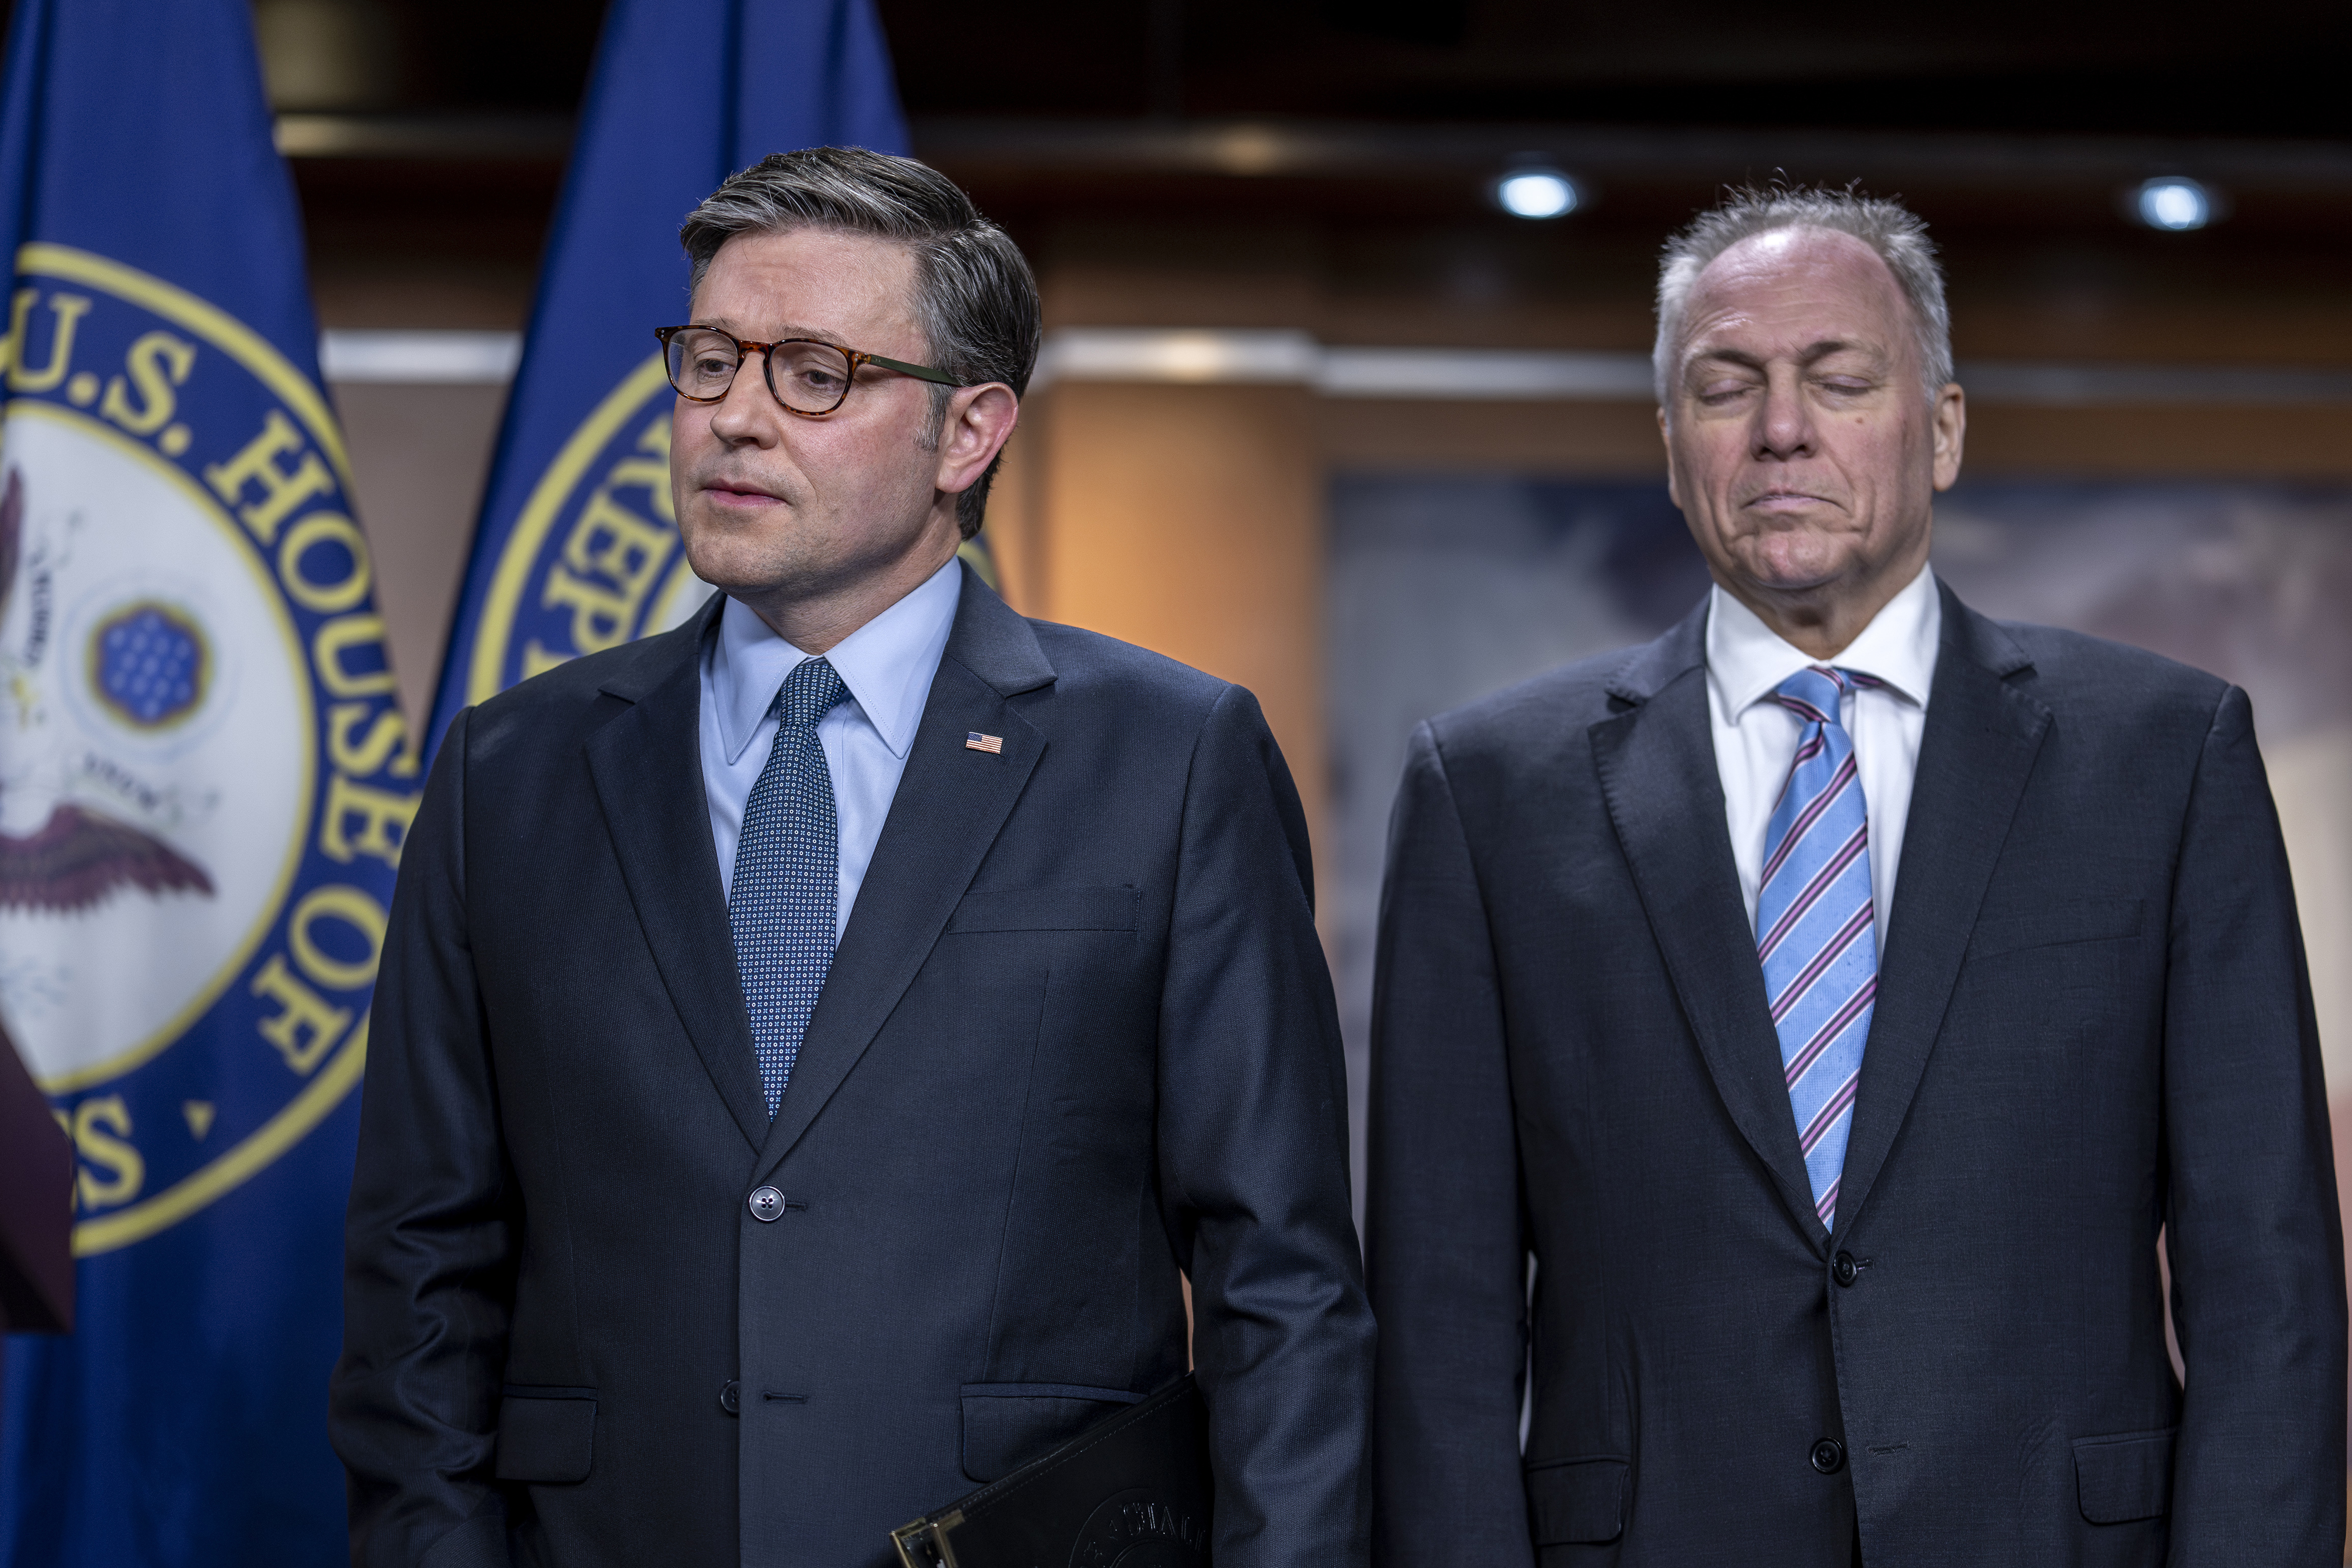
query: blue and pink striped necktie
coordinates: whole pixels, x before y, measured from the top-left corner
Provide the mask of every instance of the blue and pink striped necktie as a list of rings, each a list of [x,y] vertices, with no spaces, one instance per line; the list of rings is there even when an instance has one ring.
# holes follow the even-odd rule
[[[1758,945],[1793,1111],[1817,1213],[1824,1226],[1832,1226],[1857,1085],[1875,995],[1877,960],[1866,807],[1851,738],[1841,720],[1841,699],[1850,686],[1876,683],[1850,672],[1816,666],[1798,672],[1778,686],[1774,697],[1804,723],[1792,768],[1769,820],[1756,913]]]

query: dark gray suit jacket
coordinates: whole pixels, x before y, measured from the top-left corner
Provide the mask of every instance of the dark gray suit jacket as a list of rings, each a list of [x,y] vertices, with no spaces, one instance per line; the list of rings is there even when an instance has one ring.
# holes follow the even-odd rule
[[[1371,1342],[1348,1201],[1343,1064],[1312,908],[1306,829],[1290,777],[1249,693],[1134,647],[1017,616],[971,574],[905,772],[776,1119],[766,1117],[707,816],[697,741],[698,648],[716,612],[680,630],[566,665],[472,710],[450,729],[405,852],[379,988],[348,1244],[345,1354],[333,1386],[332,1434],[351,1474],[355,1561],[405,1565],[743,1563],[843,1568],[893,1561],[886,1532],[1003,1473],[1185,1370],[1184,1271],[1191,1276],[1216,1468],[1219,1568],[1361,1562]],[[768,1223],[746,1201],[767,1184],[786,1198]],[[1001,755],[966,748],[970,731],[1003,737]]]
[[[2150,655],[2064,632],[1988,621],[1944,591],[1942,635],[1832,1238],[1815,1220],[1751,933],[1742,910],[1706,710],[1702,610],[1652,644],[1560,670],[1431,722],[1418,733],[1393,822],[1376,1002],[1369,1271],[1381,1320],[1375,1558],[1397,1568],[1847,1564],[1855,1528],[1871,1567],[2339,1563],[2344,1541],[2347,1336],[2343,1259],[2319,1055],[2288,869],[2242,692]],[[2156,1241],[2166,1226],[2187,1388],[2176,1384],[2166,1350]],[[1532,1427],[1520,1452],[1521,1370],[1532,1344]]]

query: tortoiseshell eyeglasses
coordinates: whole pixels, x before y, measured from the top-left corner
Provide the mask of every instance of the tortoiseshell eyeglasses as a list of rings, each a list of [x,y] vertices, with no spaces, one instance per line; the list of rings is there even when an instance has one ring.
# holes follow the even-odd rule
[[[668,381],[681,396],[696,402],[717,402],[726,396],[747,355],[759,353],[769,390],[788,412],[819,418],[837,409],[846,398],[858,368],[867,363],[947,387],[963,384],[948,373],[811,339],[790,339],[771,342],[743,342],[717,328],[688,325],[656,328],[655,336],[663,343]]]

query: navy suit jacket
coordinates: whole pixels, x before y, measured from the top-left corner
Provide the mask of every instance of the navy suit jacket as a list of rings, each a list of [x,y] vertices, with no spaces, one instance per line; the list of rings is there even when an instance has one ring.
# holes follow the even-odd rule
[[[1897,1568],[2340,1563],[2344,1539],[2347,1334],[2342,1248],[2319,1054],[2288,868],[2242,693],[2199,672],[2087,637],[1981,618],[1944,591],[1943,629],[1832,1237],[1817,1221],[1735,869],[1706,710],[1703,608],[1654,643],[1559,670],[1426,724],[1416,737],[1392,827],[1375,1007],[1369,1276],[1381,1317],[1375,1559],[1400,1568],[1848,1564]],[[2158,1231],[2167,1235],[2186,1392],[2167,1357]],[[1532,1365],[1532,1423],[1520,1447],[1523,1369]]]
[[[380,983],[348,1242],[345,1352],[333,1386],[332,1434],[350,1473],[356,1562],[406,1565],[734,1563],[861,1568],[894,1561],[887,1531],[1008,1471],[1186,1369],[1185,1274],[1215,1465],[1214,1543],[1220,1568],[1362,1562],[1371,1339],[1348,1198],[1345,1072],[1312,907],[1306,828],[1289,773],[1248,692],[1111,639],[1020,618],[967,571],[959,611],[898,792],[774,1121],[766,1115],[709,829],[697,747],[698,652],[714,618],[562,667],[473,709],[449,730],[404,855]],[[785,1199],[772,1221],[746,1203],[769,1184]],[[971,731],[1003,737],[1001,755],[966,747]]]

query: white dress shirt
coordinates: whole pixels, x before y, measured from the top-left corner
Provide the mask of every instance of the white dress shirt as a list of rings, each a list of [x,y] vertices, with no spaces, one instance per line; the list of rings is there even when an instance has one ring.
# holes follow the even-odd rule
[[[1852,739],[1866,809],[1874,917],[1883,951],[1940,634],[1940,602],[1931,570],[1924,568],[1830,664],[1875,678],[1884,687],[1848,689],[1840,716]],[[1733,850],[1747,914],[1753,926],[1770,816],[1793,764],[1803,721],[1771,696],[1781,680],[1819,661],[1780,638],[1754,613],[1717,585],[1712,592],[1706,637],[1706,658],[1712,733]]]
[[[837,935],[845,929],[896,792],[953,622],[961,594],[961,565],[953,558],[936,574],[833,648],[825,655],[846,686],[849,696],[821,719],[817,731],[831,773],[839,831]],[[699,739],[709,816],[724,889],[730,889],[742,814],[750,794],[769,758],[779,723],[770,710],[785,678],[809,656],[782,638],[742,602],[729,599],[701,668]]]

